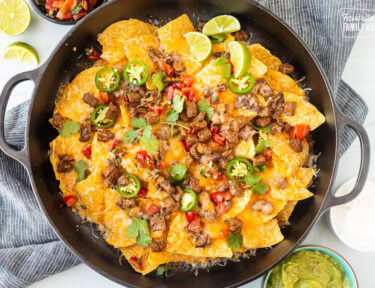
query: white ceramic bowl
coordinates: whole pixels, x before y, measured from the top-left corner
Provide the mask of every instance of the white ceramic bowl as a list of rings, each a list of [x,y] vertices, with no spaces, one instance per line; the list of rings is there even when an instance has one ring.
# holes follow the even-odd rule
[[[371,235],[370,239],[367,234],[366,241],[359,239],[361,238],[360,231],[362,231],[362,239],[366,233],[373,233],[374,226],[373,226],[374,220],[369,217],[354,219],[350,219],[352,223],[349,225],[345,222],[344,214],[346,213],[344,209],[348,209],[349,205],[356,201],[365,201],[366,198],[359,196],[350,203],[339,206],[334,207],[330,209],[328,218],[333,231],[338,238],[346,245],[353,249],[360,251],[375,251],[375,236]],[[342,196],[350,192],[356,182],[356,178],[353,178],[345,183],[335,192],[335,196]],[[368,177],[364,188],[362,193],[366,193],[365,189],[371,185],[375,187],[375,177]],[[362,221],[369,221],[367,227],[371,226],[371,221],[373,227],[370,232],[369,228],[361,230],[360,227],[362,225],[355,225]],[[345,233],[345,229],[349,226],[353,227],[353,230],[357,230],[358,233]],[[368,213],[374,213],[375,207],[372,207],[373,210]],[[370,192],[375,193],[375,189]],[[361,195],[365,197],[365,194]]]

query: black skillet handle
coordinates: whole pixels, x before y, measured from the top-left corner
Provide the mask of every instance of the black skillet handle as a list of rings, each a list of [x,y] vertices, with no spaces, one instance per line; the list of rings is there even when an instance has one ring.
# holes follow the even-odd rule
[[[351,192],[346,195],[338,197],[333,196],[332,193],[328,193],[326,200],[323,207],[321,211],[325,211],[327,209],[335,206],[344,204],[350,202],[358,196],[362,190],[365,184],[368,175],[370,162],[370,144],[368,136],[366,130],[357,122],[351,119],[346,116],[336,107],[336,115],[337,119],[338,131],[340,132],[343,127],[348,126],[352,128],[356,133],[359,137],[361,150],[361,158],[360,167],[357,180]]]
[[[5,123],[5,114],[8,101],[12,91],[17,84],[24,81],[28,80],[32,80],[36,84],[38,80],[42,70],[42,66],[34,70],[23,72],[12,77],[6,84],[3,89],[1,93],[0,100],[0,148],[5,154],[21,163],[27,168],[28,164],[27,145],[27,141],[25,141],[25,145],[22,150],[18,151],[13,148],[7,144],[5,137],[5,133],[4,129]]]

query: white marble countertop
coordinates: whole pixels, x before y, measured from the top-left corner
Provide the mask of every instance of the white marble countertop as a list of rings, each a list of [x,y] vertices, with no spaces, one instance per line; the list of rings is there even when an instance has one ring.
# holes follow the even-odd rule
[[[375,60],[375,31],[362,38],[358,38],[344,71],[343,78],[349,85],[363,97],[369,107],[369,112],[364,126],[369,134],[372,147],[375,147],[375,98],[373,94],[375,90],[374,72]],[[358,252],[344,245],[331,231],[325,214],[315,225],[303,244],[316,244],[326,246],[339,252],[351,263],[357,275],[361,287],[367,288],[375,287],[374,268],[372,261],[375,257],[375,252]],[[38,52],[41,64],[46,60],[59,41],[71,28],[70,26],[61,26],[48,22],[32,11],[32,21],[29,28],[23,35],[15,37],[0,37],[0,52],[8,45],[16,41],[23,41],[33,45]],[[65,287],[76,288],[88,287],[113,288],[121,286],[105,278],[83,264],[67,271],[54,275],[30,286],[36,288]],[[360,150],[357,140],[344,155],[341,160],[335,184],[335,189],[352,177],[356,176],[358,170]],[[30,65],[0,60],[0,89],[4,86],[7,80],[17,73],[31,69]],[[11,107],[30,98],[33,87],[32,82],[23,82],[15,88],[11,97],[8,107]],[[244,286],[248,288],[260,288],[261,280],[259,279]],[[374,162],[371,162],[370,175],[375,175]],[[357,169],[352,169],[354,164]]]

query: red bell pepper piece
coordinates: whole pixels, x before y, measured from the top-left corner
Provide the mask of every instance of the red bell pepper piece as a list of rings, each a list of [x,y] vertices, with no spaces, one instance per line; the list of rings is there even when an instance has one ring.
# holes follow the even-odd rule
[[[173,86],[169,86],[166,91],[167,95],[167,100],[172,101],[172,100],[174,96],[174,92],[175,88]]]
[[[161,115],[163,111],[164,107],[162,104],[157,105],[153,104],[151,104],[151,107],[150,105],[149,110],[153,111],[157,111],[159,115]]]
[[[213,136],[212,136],[214,141],[220,146],[224,146],[225,144],[225,137],[219,134],[213,134]]]
[[[267,148],[266,150],[261,153],[266,159],[267,163],[268,162],[272,160],[272,150],[271,148]]]
[[[45,7],[46,10],[54,10],[52,11],[58,10],[56,9],[58,8],[53,6],[54,2],[54,0],[46,0]]]
[[[187,152],[189,152],[191,147],[191,146],[187,144],[186,139],[183,139],[181,140],[186,151]]]
[[[181,89],[183,95],[186,96],[189,101],[191,101],[195,100],[195,92],[194,88],[190,87],[184,87],[186,88],[182,88],[182,91]]]
[[[152,215],[156,214],[160,211],[160,207],[159,207],[154,204],[153,204],[147,209],[146,214],[148,215]]]
[[[92,150],[92,145],[90,144],[86,146],[81,150],[82,154],[83,154],[87,157],[86,158],[90,159],[91,158]]]
[[[87,56],[87,59],[95,60],[99,60],[101,57],[100,53],[94,48],[92,47],[88,49],[90,50],[90,51]]]
[[[141,187],[139,192],[138,192],[137,196],[141,198],[145,197],[147,195],[148,189],[145,187]]]
[[[54,2],[52,3],[52,7],[60,9],[62,8],[65,1],[66,0],[55,0],[49,1],[47,0],[46,3],[50,2]]]
[[[215,126],[211,121],[208,125],[208,128],[212,134],[218,134],[220,131],[220,126],[219,128],[216,124]]]
[[[131,258],[130,256],[129,262],[134,268],[134,269],[142,271],[141,270],[143,269],[141,261],[137,258],[138,257],[133,256]]]
[[[171,76],[173,74],[174,70],[173,66],[170,65],[165,62],[159,60],[157,63],[157,65],[161,71],[165,73],[167,76]]]
[[[155,169],[154,168],[154,163],[153,161],[146,151],[140,151],[136,153],[136,158],[140,161],[141,165],[145,168],[149,168],[151,170]]]
[[[65,204],[69,207],[71,207],[77,200],[77,198],[73,195],[69,195],[67,196],[62,199]]]
[[[108,94],[100,91],[99,94],[101,99],[104,103],[108,103],[109,102],[109,98]]]
[[[228,228],[225,229],[220,232],[220,233],[222,237],[226,239],[228,236],[230,232],[230,229]]]
[[[112,152],[113,150],[114,149],[118,146],[120,145],[120,141],[119,140],[115,138],[116,139],[114,139],[111,141],[109,146],[108,149],[109,152]]]
[[[185,74],[184,76],[183,74],[183,84],[187,87],[191,87],[193,83],[193,77],[190,75]]]
[[[188,225],[188,230],[192,232],[196,232],[198,233],[202,231],[202,226],[199,218],[198,218],[194,220]]]
[[[312,128],[308,125],[300,124],[301,125],[297,125],[291,128],[289,132],[289,136],[291,139],[295,139],[296,138],[302,141],[304,139],[311,129]]]
[[[74,20],[76,21],[82,18],[86,15],[87,15],[87,12],[83,10],[81,10],[78,14],[74,14],[73,17]]]
[[[188,222],[190,223],[197,219],[196,215],[195,213],[190,211],[191,212],[185,212],[185,215]]]
[[[57,19],[62,20],[69,20],[73,18],[73,16],[70,11],[71,10],[69,10],[64,13],[60,11],[64,11],[65,10],[60,9],[56,16]]]

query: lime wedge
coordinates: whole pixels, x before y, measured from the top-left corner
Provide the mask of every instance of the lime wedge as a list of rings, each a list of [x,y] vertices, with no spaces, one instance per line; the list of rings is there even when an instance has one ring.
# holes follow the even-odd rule
[[[8,36],[15,36],[23,33],[28,27],[30,23],[31,19],[30,9],[26,3],[22,0],[0,0],[0,31]]]
[[[213,18],[206,23],[203,28],[202,32],[206,35],[212,35],[226,33],[230,33],[235,32],[240,30],[241,28],[240,21],[239,23],[238,19],[233,16],[229,15],[221,15]]]
[[[248,70],[250,65],[251,57],[250,53],[248,49],[245,44],[242,43],[237,41],[231,41],[228,46],[230,51],[230,60],[234,67],[234,77],[237,78],[243,76]]]
[[[26,62],[31,63],[35,65],[38,65],[39,61],[38,55],[35,49],[30,45],[26,43],[22,42],[16,42],[7,46],[2,55],[3,59],[12,59],[16,60],[20,62]]]
[[[184,35],[192,53],[194,57],[198,62],[202,62],[206,60],[211,56],[212,50],[212,45],[210,39],[205,35],[199,32],[189,32]]]

